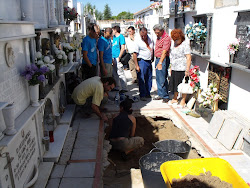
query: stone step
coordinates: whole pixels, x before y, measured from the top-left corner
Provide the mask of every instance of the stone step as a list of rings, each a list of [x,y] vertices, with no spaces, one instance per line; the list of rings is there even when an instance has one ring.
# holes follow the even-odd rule
[[[75,110],[76,105],[74,104],[69,104],[71,105],[67,105],[66,108],[65,112],[64,112],[62,117],[61,117],[59,125],[60,124],[70,124],[73,118]]]
[[[43,157],[43,161],[48,162],[58,162],[64,144],[69,128],[70,124],[61,124],[63,125],[58,125],[54,131],[54,142],[50,143],[49,144],[49,151],[46,151]]]
[[[45,188],[51,173],[54,163],[55,162],[41,162],[38,169],[39,169],[39,173],[38,178],[36,182],[31,188]]]

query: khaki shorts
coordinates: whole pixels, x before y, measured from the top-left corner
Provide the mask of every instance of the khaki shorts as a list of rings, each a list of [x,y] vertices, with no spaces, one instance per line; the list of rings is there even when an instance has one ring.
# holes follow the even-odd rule
[[[101,72],[102,77],[112,77],[113,69],[113,65],[111,64],[104,63],[105,69],[107,70],[107,74],[108,75],[104,76],[102,66],[100,66]]]
[[[133,137],[129,138],[126,138],[122,140],[116,141],[110,141],[111,144],[113,149],[118,150],[124,152],[136,149],[142,147],[144,144],[144,139],[141,137]]]

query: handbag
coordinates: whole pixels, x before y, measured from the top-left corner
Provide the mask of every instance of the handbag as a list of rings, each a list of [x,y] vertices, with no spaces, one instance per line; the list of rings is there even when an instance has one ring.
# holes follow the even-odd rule
[[[125,52],[126,53],[122,56],[121,60],[121,63],[124,65],[128,65],[129,59],[130,61],[131,55],[130,54]]]
[[[177,88],[179,93],[189,94],[193,94],[193,89],[190,84],[191,82],[190,78],[188,76],[188,82],[185,76],[182,81],[183,82],[179,84]]]

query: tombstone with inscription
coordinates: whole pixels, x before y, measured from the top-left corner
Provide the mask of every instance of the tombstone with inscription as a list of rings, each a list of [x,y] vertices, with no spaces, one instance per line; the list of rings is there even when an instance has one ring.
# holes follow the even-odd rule
[[[240,39],[239,49],[236,54],[235,61],[235,63],[242,65],[250,69],[250,43],[249,45],[250,37],[250,11],[246,11],[248,12],[239,12],[235,23],[237,26],[236,34],[236,38]]]
[[[30,119],[27,123],[25,123],[20,131],[13,137],[11,136],[5,137],[1,140],[0,147],[0,187],[7,187],[11,188],[13,187],[18,188],[29,187],[30,182],[37,177],[38,169],[37,169],[39,162],[39,154],[38,141],[36,135],[37,135],[36,130],[35,124],[35,120]]]

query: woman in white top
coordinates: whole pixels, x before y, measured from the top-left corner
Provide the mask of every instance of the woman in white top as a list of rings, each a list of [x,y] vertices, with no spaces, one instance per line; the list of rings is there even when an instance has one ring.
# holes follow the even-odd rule
[[[170,103],[168,104],[178,103],[177,96],[178,98],[178,92],[177,87],[182,81],[184,77],[188,77],[189,75],[189,71],[191,63],[191,54],[190,45],[188,40],[185,40],[185,36],[182,31],[181,29],[174,29],[171,33],[171,37],[173,41],[171,47],[170,58],[171,68],[170,89],[173,93],[174,91],[174,96],[172,100],[168,102]],[[187,94],[182,94],[182,98],[180,102],[180,106],[183,107],[187,104],[185,102]]]

